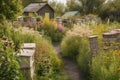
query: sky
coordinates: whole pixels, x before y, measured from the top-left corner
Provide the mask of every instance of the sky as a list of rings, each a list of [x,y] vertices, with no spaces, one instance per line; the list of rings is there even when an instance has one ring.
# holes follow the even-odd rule
[[[53,1],[60,2],[66,4],[66,0],[55,0]],[[48,0],[51,1],[53,0]]]
[[[60,2],[66,4],[66,0],[55,0],[53,1]],[[114,1],[112,0],[106,0],[105,3],[109,1]],[[51,1],[53,0],[48,0]]]

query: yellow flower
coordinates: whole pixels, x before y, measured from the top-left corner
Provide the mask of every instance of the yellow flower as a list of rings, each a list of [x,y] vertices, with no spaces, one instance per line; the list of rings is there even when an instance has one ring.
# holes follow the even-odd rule
[[[120,71],[120,67],[116,70]]]

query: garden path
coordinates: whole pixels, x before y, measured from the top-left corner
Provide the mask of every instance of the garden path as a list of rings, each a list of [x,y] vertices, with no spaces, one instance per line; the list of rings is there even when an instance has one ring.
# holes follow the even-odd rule
[[[64,69],[65,71],[68,75],[69,76],[70,76],[72,80],[84,80],[81,74],[83,73],[80,73],[79,69],[76,63],[73,61],[69,59],[62,58],[60,51],[60,44],[55,44],[54,47],[58,54],[57,54],[59,58],[63,61],[64,65]]]

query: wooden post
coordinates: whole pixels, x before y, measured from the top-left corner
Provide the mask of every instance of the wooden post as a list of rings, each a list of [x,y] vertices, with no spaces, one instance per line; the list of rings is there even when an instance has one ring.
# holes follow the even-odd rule
[[[98,37],[96,36],[90,36],[89,39],[90,44],[91,56],[89,64],[90,66],[92,63],[92,58],[96,56],[95,55],[99,52],[98,43]]]
[[[90,36],[89,39],[91,52],[91,56],[93,57],[99,52],[98,43],[98,37],[96,36]]]

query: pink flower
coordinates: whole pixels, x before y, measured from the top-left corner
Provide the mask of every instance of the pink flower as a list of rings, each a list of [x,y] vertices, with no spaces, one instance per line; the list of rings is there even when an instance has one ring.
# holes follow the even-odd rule
[[[63,31],[65,30],[64,26],[62,24],[58,24],[58,30]]]

